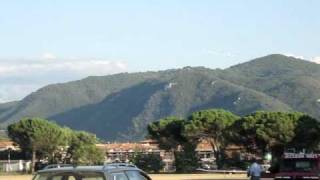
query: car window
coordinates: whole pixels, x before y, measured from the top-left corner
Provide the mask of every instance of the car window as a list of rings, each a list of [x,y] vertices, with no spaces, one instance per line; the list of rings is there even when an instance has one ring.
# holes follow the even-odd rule
[[[63,180],[63,176],[56,176],[52,177],[52,179],[50,180]]]
[[[54,175],[54,173],[39,173],[41,174],[37,174],[34,178],[33,180],[64,180],[64,175],[58,174],[60,175]]]
[[[102,173],[94,172],[78,172],[77,175],[78,176],[80,180],[105,180],[104,176],[106,176]]]
[[[128,180],[127,176],[122,172],[118,172],[120,173],[111,173],[111,179],[109,180]]]
[[[71,173],[41,173],[36,175],[34,179],[35,180],[105,180],[104,175],[103,173],[89,172],[83,172],[73,173],[69,172]]]
[[[50,173],[41,173],[43,174],[39,174],[33,179],[36,180],[79,180],[79,178],[78,179],[75,177],[78,177],[74,174],[62,173],[64,174],[58,173],[60,174]],[[81,177],[80,179],[81,180]]]
[[[34,180],[46,180],[47,178],[48,177],[40,174],[36,174],[33,179]]]
[[[130,180],[149,180],[149,178],[145,177],[146,176],[139,171],[127,171],[125,172],[129,179]]]
[[[104,178],[102,177],[86,177],[82,178],[82,180],[104,180]]]
[[[102,177],[84,177],[80,180],[104,180],[104,178]]]
[[[77,180],[75,176],[71,175],[67,177],[67,180]]]

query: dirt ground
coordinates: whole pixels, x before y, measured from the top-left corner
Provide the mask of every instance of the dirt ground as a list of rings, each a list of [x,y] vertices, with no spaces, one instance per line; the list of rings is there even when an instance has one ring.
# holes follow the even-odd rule
[[[162,175],[157,174],[154,174],[150,175],[153,180],[206,180],[225,179],[245,179],[247,178],[243,175],[238,175],[224,174],[226,175],[220,174],[176,174],[160,174]],[[32,176],[28,175],[19,175],[3,176],[4,175],[0,176],[0,180],[31,180],[32,178]]]

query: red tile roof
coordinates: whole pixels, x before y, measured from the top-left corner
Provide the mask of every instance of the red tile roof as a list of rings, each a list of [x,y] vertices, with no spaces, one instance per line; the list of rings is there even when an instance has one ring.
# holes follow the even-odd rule
[[[0,150],[4,150],[10,148],[15,149],[18,147],[13,143],[15,142],[9,141],[0,141]]]
[[[101,144],[100,144],[95,145],[99,148],[108,152],[117,151],[123,152],[124,151],[154,151],[159,150],[159,149],[158,145],[154,144],[143,143],[139,142],[141,143],[119,143]]]
[[[158,145],[156,141],[152,140],[145,140],[140,142],[134,143],[117,143],[99,144],[95,145],[99,148],[108,152],[116,151],[120,152],[135,151],[148,151],[152,150],[153,151],[160,150]],[[196,151],[213,151],[213,149],[211,145],[208,141],[204,140],[197,145]],[[232,146],[228,146],[227,150],[239,150],[240,147],[231,145]]]

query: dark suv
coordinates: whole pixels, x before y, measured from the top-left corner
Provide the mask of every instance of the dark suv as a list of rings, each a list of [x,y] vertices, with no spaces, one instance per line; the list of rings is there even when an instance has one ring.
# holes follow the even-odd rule
[[[45,169],[37,172],[33,179],[34,180],[151,180],[151,178],[144,172],[135,166],[128,164],[108,164],[104,166],[81,166],[71,167],[51,168]]]

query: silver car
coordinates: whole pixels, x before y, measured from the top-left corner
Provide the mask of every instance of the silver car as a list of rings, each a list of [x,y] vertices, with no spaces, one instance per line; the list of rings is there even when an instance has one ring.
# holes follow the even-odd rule
[[[81,166],[71,167],[51,168],[47,168],[43,170],[38,171],[32,180],[151,180],[151,178],[144,172],[135,166],[128,164],[108,164],[104,166]]]

